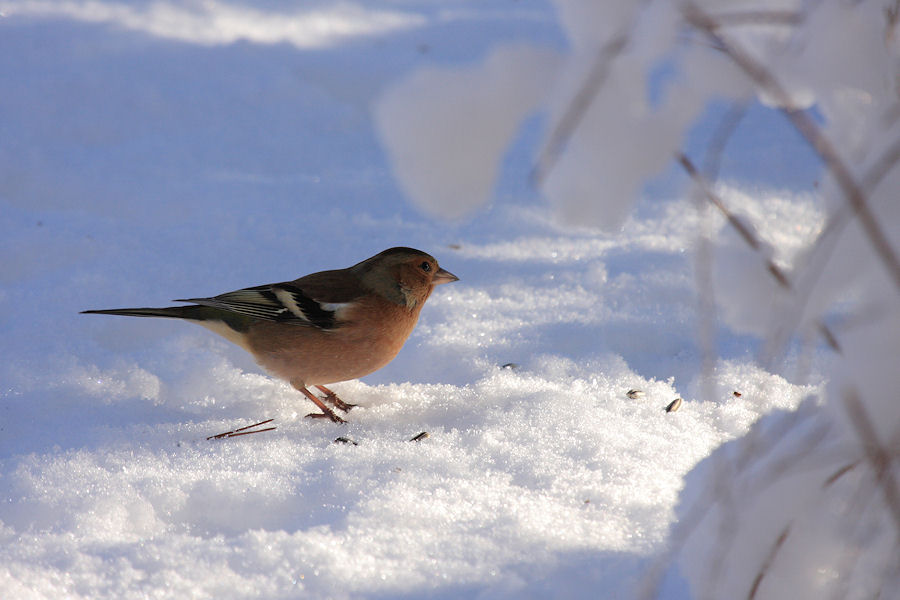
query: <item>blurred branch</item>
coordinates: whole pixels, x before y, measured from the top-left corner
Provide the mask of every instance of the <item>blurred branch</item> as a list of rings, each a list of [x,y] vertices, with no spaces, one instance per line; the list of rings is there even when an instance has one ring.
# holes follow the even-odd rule
[[[790,525],[787,525],[782,531],[776,540],[762,564],[753,582],[748,595],[748,600],[752,600],[756,597],[760,584],[774,561],[776,555],[783,545],[786,540],[790,530]]]
[[[612,63],[626,47],[629,40],[629,27],[624,27],[622,32],[616,35],[600,48],[588,74],[545,143],[531,174],[531,180],[535,185],[540,186],[554,167],[566,145],[578,127],[608,77]],[[771,11],[743,11],[716,15],[716,23],[720,26],[769,25],[793,26],[802,22],[804,16],[796,11]],[[735,125],[743,115],[742,113],[736,120]],[[725,139],[731,134],[727,132]]]
[[[797,303],[792,308],[792,313],[785,316],[786,321],[796,321],[798,315],[805,309],[814,285],[821,275],[828,260],[834,251],[840,234],[849,222],[853,211],[851,206],[845,205],[834,211],[807,255],[808,259],[796,292]],[[891,144],[869,167],[862,177],[862,185],[867,195],[871,196],[883,180],[900,162],[900,138]],[[830,346],[840,353],[840,346],[834,333],[821,320],[818,327]],[[870,320],[876,317],[870,310],[859,312]],[[779,328],[786,331],[788,327]]]
[[[719,49],[728,55],[735,64],[755,83],[778,102],[780,109],[823,160],[844,194],[846,200],[851,206],[865,231],[874,250],[888,271],[896,286],[900,289],[900,260],[867,203],[865,194],[834,146],[811,117],[805,112],[796,108],[790,95],[770,70],[733,41],[725,39],[720,33],[721,23],[690,1],[683,3],[682,13],[687,22],[706,34]]]
[[[690,159],[682,153],[678,153],[676,157],[684,169],[704,195],[725,217],[729,223],[752,250],[762,254],[762,246],[753,230],[752,226],[742,221],[728,208],[702,175],[698,171]],[[766,269],[773,276],[780,286],[786,290],[790,291],[792,287],[787,275],[769,257],[765,257]]]
[[[900,138],[891,144],[873,163],[866,171],[862,178],[862,187],[867,195],[871,195],[877,188],[886,175],[900,162]],[[830,236],[837,235],[845,226],[852,211],[852,206],[845,206],[843,210],[835,211],[819,238],[823,240]]]
[[[785,10],[761,10],[751,11],[737,11],[729,13],[717,13],[713,18],[719,27],[724,27],[762,25],[796,26],[802,23],[804,19],[804,15],[800,12]]]
[[[718,317],[713,278],[712,230],[708,203],[703,201],[703,195],[695,184],[692,195],[696,203],[700,224],[695,255],[695,275],[698,291],[698,300],[699,342],[702,354],[701,373],[701,388],[704,399],[711,402],[714,398],[714,376],[717,357],[716,334]],[[747,102],[734,102],[719,122],[704,153],[703,171],[710,188],[718,177],[721,160],[726,145],[746,113]]]
[[[718,319],[716,297],[713,281],[712,221],[709,206],[694,192],[695,202],[700,224],[697,236],[697,247],[695,253],[695,278],[698,292],[697,297],[698,339],[701,352],[701,376],[700,381],[702,398],[706,401],[715,401],[715,368],[718,356],[717,339]]]
[[[609,74],[613,60],[619,55],[626,46],[629,39],[627,33],[623,32],[618,34],[601,47],[584,82],[572,99],[556,126],[549,136],[531,173],[531,179],[535,185],[540,186],[557,162],[564,148],[583,119],[587,111],[602,87]]]
[[[751,226],[738,219],[725,205],[706,180],[699,172],[691,160],[684,154],[679,152],[676,156],[678,161],[704,196],[719,210],[746,243],[755,251],[761,251],[761,245]],[[783,287],[790,290],[790,284],[784,274],[779,271],[777,265],[773,265],[770,269]]]
[[[749,11],[719,12],[712,17],[718,28],[729,28],[771,26],[776,27],[793,27],[801,25],[805,18],[803,12],[771,10],[761,10]],[[717,50],[724,51],[725,49],[714,40],[709,39],[701,41],[692,37],[685,37],[683,41],[688,40],[692,43],[704,45]]]
[[[899,544],[900,542],[900,491],[892,467],[892,458],[890,454],[879,442],[875,429],[863,404],[855,390],[849,390],[844,396],[844,402],[847,413],[860,441],[868,461],[871,465],[875,473],[876,480],[884,495],[885,504],[893,517]]]
[[[894,32],[899,18],[900,20],[900,0],[895,0],[893,4],[885,8],[885,15],[887,22],[886,34],[885,37],[889,42],[893,38]]]
[[[823,482],[822,487],[824,489],[830,486],[834,483],[844,475],[854,469],[859,463],[857,461],[845,465],[836,471]]]
[[[640,588],[635,597],[641,600],[649,600],[659,597],[660,587],[666,571],[683,549],[690,535],[715,508],[720,508],[722,522],[716,540],[717,554],[710,568],[713,578],[718,576],[725,555],[729,552],[737,533],[724,527],[736,523],[736,518],[728,519],[729,510],[733,511],[735,493],[745,501],[748,494],[761,494],[783,478],[789,478],[807,469],[801,462],[821,451],[822,444],[833,439],[829,424],[816,421],[811,428],[803,428],[799,437],[793,435],[804,417],[796,411],[778,422],[762,437],[758,429],[752,429],[743,439],[737,456],[715,456],[718,460],[714,468],[713,484],[705,488],[704,494],[690,505],[686,514],[672,525],[668,547],[649,567],[640,583]],[[738,472],[745,476],[738,489]],[[783,541],[777,542],[771,556],[779,549]],[[764,575],[768,567],[765,562],[760,572]],[[829,479],[834,480],[846,471],[843,470]],[[784,444],[793,444],[786,451]],[[716,585],[708,583],[713,590]],[[781,535],[786,535],[787,526]]]
[[[726,145],[747,113],[749,101],[745,100],[733,102],[726,113],[719,122],[706,149],[704,157],[702,172],[707,181],[714,185],[718,178],[721,159]]]
[[[874,191],[882,180],[896,165],[900,159],[900,140],[897,140],[889,146],[867,171],[863,178],[863,186],[870,195]]]
[[[841,354],[843,353],[842,348],[836,336],[828,325],[820,319],[817,323],[817,328],[827,343],[836,353]]]
[[[708,401],[713,401],[715,394],[715,367],[718,355],[716,337],[718,319],[713,274],[712,226],[708,204],[703,199],[703,195],[695,184],[692,193],[700,221],[695,256],[695,276],[698,292],[697,296],[698,340],[702,354],[701,367],[701,396]],[[717,125],[704,155],[703,170],[708,187],[712,187],[717,179],[724,149],[740,122],[746,114],[747,101],[733,103]]]
[[[786,273],[769,257],[763,256],[761,243],[750,225],[743,222],[727,207],[705,178],[700,174],[691,160],[684,153],[678,153],[676,157],[678,161],[704,196],[722,213],[730,224],[750,248],[761,255],[765,263],[766,269],[781,287],[787,291],[793,291],[793,287]],[[823,321],[819,320],[816,325],[825,340],[834,351],[840,353],[841,351],[840,345],[834,333]]]

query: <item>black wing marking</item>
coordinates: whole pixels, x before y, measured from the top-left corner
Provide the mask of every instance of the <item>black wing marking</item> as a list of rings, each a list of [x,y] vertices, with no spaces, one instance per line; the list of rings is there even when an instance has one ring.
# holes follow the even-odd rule
[[[323,304],[309,296],[300,288],[288,283],[283,283],[247,288],[209,298],[182,299],[177,301],[188,302],[213,307],[256,318],[270,321],[312,325],[324,329],[331,329],[336,327],[335,311],[340,307],[336,304]]]
[[[291,314],[300,315],[313,325],[325,329],[335,328],[335,304],[325,305],[307,295],[301,288],[289,283],[271,285],[272,292],[290,312]]]

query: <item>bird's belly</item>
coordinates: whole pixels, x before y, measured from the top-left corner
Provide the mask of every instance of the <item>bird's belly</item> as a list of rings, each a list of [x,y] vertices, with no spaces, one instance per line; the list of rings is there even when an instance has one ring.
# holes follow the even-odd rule
[[[250,344],[254,355],[260,365],[274,375],[289,381],[300,382],[305,386],[322,385],[363,377],[387,365],[399,352],[412,329],[408,326],[408,331],[397,331],[367,330],[364,335],[359,335],[352,330],[339,328],[334,330],[324,331],[299,325],[293,326],[275,323],[267,324],[262,327],[271,331],[257,330],[250,338]],[[266,339],[265,345],[254,341]]]

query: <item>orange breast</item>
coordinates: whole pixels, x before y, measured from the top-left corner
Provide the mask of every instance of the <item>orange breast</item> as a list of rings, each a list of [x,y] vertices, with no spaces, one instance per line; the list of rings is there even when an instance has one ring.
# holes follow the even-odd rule
[[[340,325],[330,331],[302,325],[270,322],[258,322],[248,332],[248,346],[259,364],[274,375],[289,381],[301,382],[303,386],[322,385],[362,377],[383,367],[395,357],[415,327],[423,303],[412,309],[389,302],[379,297],[370,297],[339,313]]]

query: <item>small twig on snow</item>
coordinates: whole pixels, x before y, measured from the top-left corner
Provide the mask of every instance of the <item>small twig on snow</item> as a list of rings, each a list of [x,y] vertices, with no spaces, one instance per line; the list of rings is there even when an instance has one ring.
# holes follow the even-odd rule
[[[272,422],[274,419],[271,418],[266,420],[250,425],[214,435],[206,438],[208,440],[236,437],[275,430],[277,427],[274,426],[266,428],[250,431],[250,430],[262,425]]]

